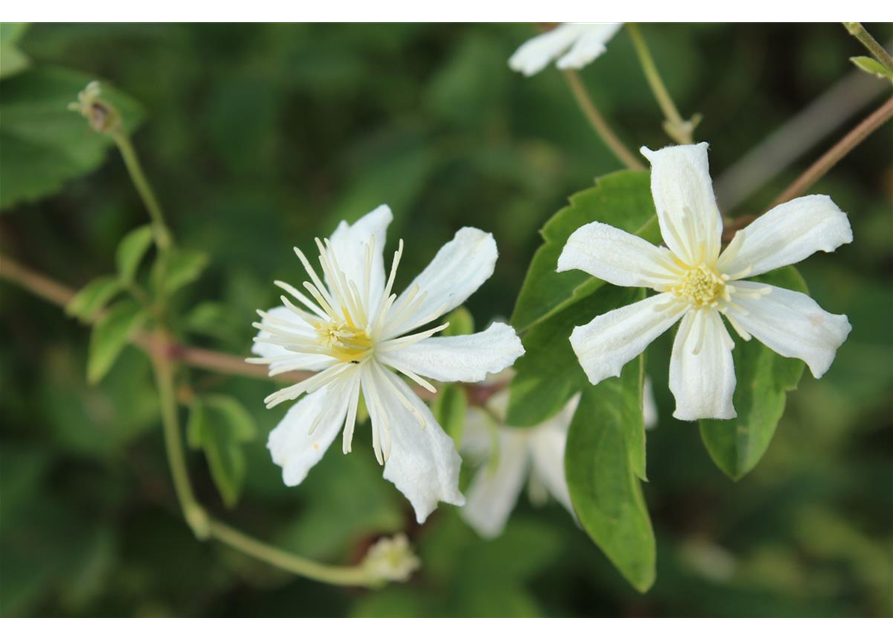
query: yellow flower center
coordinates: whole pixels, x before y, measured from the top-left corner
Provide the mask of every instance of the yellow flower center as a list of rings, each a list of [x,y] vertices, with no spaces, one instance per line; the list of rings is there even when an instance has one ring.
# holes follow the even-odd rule
[[[344,362],[354,362],[358,363],[366,357],[373,345],[372,341],[364,329],[356,327],[349,321],[332,320],[334,321],[320,323],[316,327],[317,334],[322,345],[330,350],[330,355]]]
[[[715,306],[719,298],[726,298],[726,284],[722,277],[713,269],[703,264],[694,267],[690,267],[678,284],[673,290],[677,296],[688,298],[695,307],[708,306]]]

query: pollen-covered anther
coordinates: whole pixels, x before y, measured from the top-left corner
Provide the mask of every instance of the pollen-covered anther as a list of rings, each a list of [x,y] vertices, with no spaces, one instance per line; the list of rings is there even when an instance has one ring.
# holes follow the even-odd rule
[[[316,330],[320,343],[329,350],[331,356],[343,362],[351,362],[358,363],[367,357],[373,345],[373,341],[364,329],[358,328],[348,322],[336,321],[322,322],[317,325]]]
[[[694,307],[708,306],[716,307],[720,299],[727,299],[726,280],[713,269],[703,264],[701,264],[687,270],[677,286],[672,289],[677,296],[688,299]]]

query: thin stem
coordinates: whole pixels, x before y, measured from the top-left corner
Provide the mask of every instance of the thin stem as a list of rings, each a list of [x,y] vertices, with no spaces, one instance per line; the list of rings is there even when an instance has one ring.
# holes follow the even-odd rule
[[[772,204],[771,208],[788,201],[802,194],[814,184],[845,156],[882,125],[893,117],[893,98],[891,98],[870,115],[845,136],[814,163],[789,186],[782,193]]]
[[[873,57],[889,71],[893,74],[893,58],[880,43],[878,43],[864,27],[860,22],[845,22],[844,26],[850,34],[860,41],[867,50],[871,53]]]
[[[148,180],[143,171],[135,150],[126,132],[119,128],[111,136],[117,144],[131,178],[151,218],[156,243],[159,249],[163,251],[167,249],[173,244],[172,237],[165,223],[161,208]]]
[[[581,110],[596,133],[619,161],[629,169],[636,170],[644,170],[644,165],[627,148],[610,127],[591,100],[575,70],[567,69],[562,72],[568,85]]]
[[[379,586],[384,582],[361,565],[350,567],[338,567],[320,563],[289,553],[258,540],[216,519],[210,519],[209,524],[209,532],[212,537],[254,558],[286,571],[329,584],[347,586]]]
[[[644,73],[653,93],[666,120],[664,126],[667,133],[679,144],[691,144],[693,140],[692,134],[694,125],[682,118],[663,81],[644,38],[637,24],[628,22],[626,26],[630,35]]]

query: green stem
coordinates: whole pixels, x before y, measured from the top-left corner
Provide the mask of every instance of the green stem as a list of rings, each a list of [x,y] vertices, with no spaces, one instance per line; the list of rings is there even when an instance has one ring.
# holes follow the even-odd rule
[[[173,243],[172,237],[165,223],[161,208],[145,175],[135,150],[126,132],[119,128],[111,134],[118,147],[133,182],[140,196],[150,215],[157,246],[162,251],[167,250]]]
[[[670,137],[680,144],[690,144],[694,141],[692,134],[695,124],[682,118],[660,75],[646,42],[637,24],[633,23],[627,23],[627,28],[647,80],[665,118],[664,128]]]
[[[613,131],[593,103],[585,89],[578,75],[574,70],[566,69],[563,74],[567,83],[581,110],[597,134],[620,162],[629,169],[638,170],[644,169],[644,166],[635,155],[631,153]]]
[[[863,45],[872,55],[875,59],[889,71],[893,74],[893,59],[886,49],[872,37],[860,22],[844,22],[844,26],[850,34],[860,41]]]

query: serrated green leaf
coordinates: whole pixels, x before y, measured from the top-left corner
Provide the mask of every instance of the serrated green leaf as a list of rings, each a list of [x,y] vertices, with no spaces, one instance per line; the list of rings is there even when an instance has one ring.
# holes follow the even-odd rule
[[[75,317],[84,322],[92,322],[96,317],[116,295],[123,290],[120,282],[115,276],[101,276],[96,278],[82,288],[70,302],[66,305],[65,310],[69,316]]]
[[[252,417],[237,399],[225,395],[210,395],[193,399],[187,430],[187,442],[191,448],[203,450],[215,485],[226,507],[233,507],[239,500],[246,473],[246,458],[241,444],[252,439],[256,433],[256,428]]]
[[[3,89],[0,97],[0,159],[3,169],[0,173],[0,209],[6,209],[20,203],[48,196],[59,190],[66,181],[94,170],[102,163],[112,142],[109,137],[93,133],[82,116],[68,109],[68,104],[76,100],[78,93],[94,78],[71,70],[38,66],[3,80]],[[134,130],[141,119],[141,109],[137,103],[120,92],[103,85],[103,97],[121,112],[125,127],[129,131]]]
[[[449,326],[439,335],[446,337],[447,336],[466,335],[474,333],[474,321],[473,317],[466,307],[460,306],[446,316],[445,322],[449,322]]]
[[[583,391],[581,401],[569,430],[565,458],[565,471],[572,501],[580,522],[587,533],[628,581],[640,592],[646,592],[654,582],[656,574],[656,542],[639,481],[631,463],[628,443],[624,435],[624,425],[641,418],[641,357],[638,366],[625,366],[620,378],[612,378]],[[635,389],[640,391],[635,399]]]
[[[464,427],[466,413],[468,406],[466,393],[460,385],[451,384],[442,386],[431,405],[432,412],[440,425],[453,440],[458,450],[461,443]]]
[[[882,79],[893,80],[893,73],[885,67],[879,62],[873,58],[866,56],[858,56],[856,57],[851,57],[850,61],[861,70]]]
[[[711,457],[720,469],[734,480],[738,480],[754,468],[766,451],[784,412],[787,392],[796,388],[805,368],[803,361],[780,356],[754,338],[748,342],[737,338],[733,355],[737,383],[733,401],[738,417],[732,420],[700,420],[700,435]],[[766,283],[808,294],[805,282],[794,267],[788,267],[755,279]]]
[[[118,246],[116,254],[116,261],[121,280],[125,285],[133,282],[141,261],[153,243],[153,233],[151,225],[147,224],[134,229],[124,236]]]
[[[571,196],[569,205],[558,212],[548,221],[541,231],[545,244],[538,249],[530,265],[513,313],[511,323],[520,333],[560,312],[594,292],[605,283],[581,271],[556,272],[558,258],[569,236],[582,225],[596,221],[602,222],[637,235],[655,243],[660,242],[659,229],[650,189],[649,172],[620,171],[597,179],[596,186]]]
[[[198,279],[208,264],[208,256],[200,251],[184,249],[175,249],[165,254],[160,256],[153,266],[152,282],[155,288],[168,296]]]
[[[148,318],[148,313],[132,300],[122,300],[109,308],[107,313],[94,325],[90,341],[88,357],[87,375],[88,381],[92,384],[99,382],[106,374],[115,362],[123,349],[135,332],[139,330]]]

